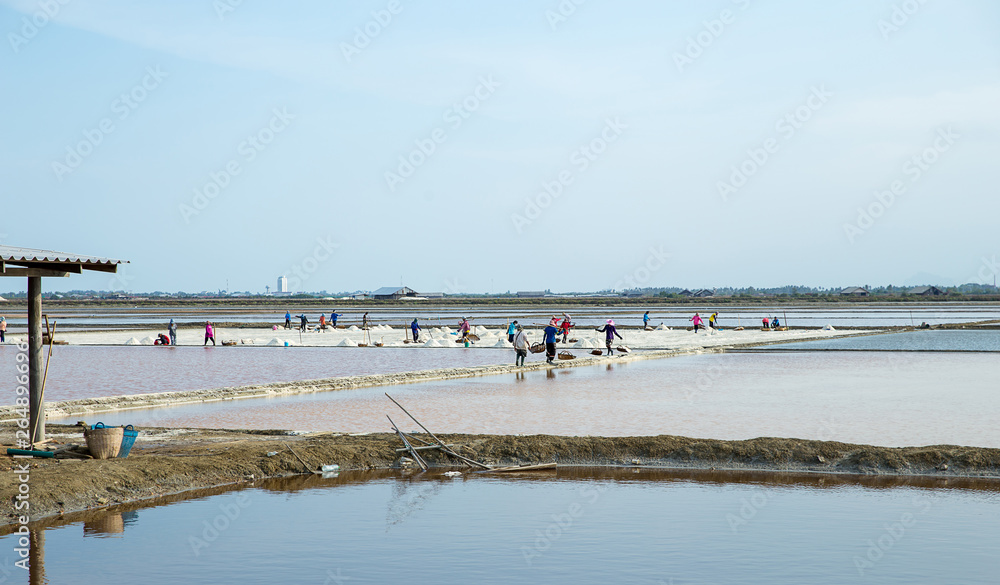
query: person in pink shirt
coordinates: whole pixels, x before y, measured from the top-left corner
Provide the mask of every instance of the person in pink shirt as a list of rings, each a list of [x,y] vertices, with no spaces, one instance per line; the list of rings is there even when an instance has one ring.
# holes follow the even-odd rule
[[[203,345],[208,345],[206,344],[210,339],[215,347],[216,343],[214,337],[214,331],[212,325],[209,321],[206,321],[205,340]]]
[[[689,320],[693,322],[694,326],[694,331],[696,334],[700,326],[701,328],[703,323],[702,319],[698,313],[694,313],[696,314]]]

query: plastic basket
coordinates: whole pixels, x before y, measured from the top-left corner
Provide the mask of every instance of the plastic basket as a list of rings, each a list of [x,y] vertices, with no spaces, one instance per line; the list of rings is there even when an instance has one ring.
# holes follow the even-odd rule
[[[116,457],[121,447],[124,434],[124,429],[121,427],[107,427],[102,423],[98,422],[92,429],[85,430],[85,437],[87,445],[91,455],[96,459],[107,459]]]
[[[133,446],[138,435],[138,431],[131,425],[128,425],[123,428],[123,436],[119,451],[117,455],[118,458],[125,458],[129,455],[130,451]]]

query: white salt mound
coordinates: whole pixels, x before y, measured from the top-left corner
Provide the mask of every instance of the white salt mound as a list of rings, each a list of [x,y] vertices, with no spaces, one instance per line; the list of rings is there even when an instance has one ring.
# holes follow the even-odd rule
[[[663,323],[662,323],[655,329],[663,331],[666,330],[671,330]]]
[[[360,330],[356,325],[352,325],[348,327],[347,330],[352,331],[356,331]]]
[[[836,330],[832,325],[828,324],[822,328],[822,330],[829,331],[836,331]]]
[[[440,327],[436,327],[432,329],[431,328],[431,332],[435,334],[439,334],[443,333],[443,331]]]
[[[422,344],[422,347],[441,347],[441,343],[434,339],[429,339],[428,341]]]
[[[441,327],[441,331],[448,334],[452,333],[453,331],[450,327],[446,326],[442,328]]]
[[[358,347],[358,343],[348,338],[345,338],[335,346],[340,347]]]
[[[270,341],[266,343],[266,345],[271,347],[284,346],[284,341],[281,340],[275,337],[270,340]]]
[[[506,348],[513,347],[511,343],[504,338],[499,338],[493,347]]]
[[[141,345],[141,343],[139,339],[135,337],[131,337],[127,342],[126,340],[125,345],[133,346],[140,345]]]
[[[144,338],[140,341],[141,346],[142,345],[154,345],[154,343],[156,339],[152,336],[148,336]]]

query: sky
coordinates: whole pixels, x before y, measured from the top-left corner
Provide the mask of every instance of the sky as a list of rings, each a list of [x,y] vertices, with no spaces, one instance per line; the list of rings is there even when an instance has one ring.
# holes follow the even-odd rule
[[[705,1],[513,0],[501,3],[383,1],[335,2],[0,0],[0,80],[0,172],[3,176],[0,243],[129,260],[118,276],[99,274],[44,280],[44,290],[199,291],[263,291],[286,274],[294,291],[348,291],[404,284],[419,291],[457,293],[553,289],[560,292],[650,287],[809,286],[991,282],[999,252],[997,160],[1000,149],[1000,4],[989,0]],[[8,279],[3,290],[24,290],[22,279]]]

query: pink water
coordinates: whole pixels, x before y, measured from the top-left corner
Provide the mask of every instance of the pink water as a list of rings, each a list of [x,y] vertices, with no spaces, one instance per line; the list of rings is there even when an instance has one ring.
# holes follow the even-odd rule
[[[322,378],[504,363],[513,361],[513,352],[469,350],[459,348],[437,349],[348,348],[194,347],[116,346],[112,347],[55,346],[46,384],[45,398],[50,401],[144,393],[215,388]],[[16,345],[0,346],[0,379],[15,381]],[[13,403],[16,394],[12,391],[0,398],[0,403]]]
[[[942,444],[1000,447],[1000,383],[1000,362],[994,354],[812,352],[800,354],[714,354],[418,384],[267,399],[260,399],[100,415],[104,423],[227,428],[279,428],[316,431],[366,432],[389,431],[386,413],[406,429],[416,427],[382,395],[385,389],[435,432],[621,436],[666,434],[721,439],[744,439],[764,436],[830,440],[891,446]]]

